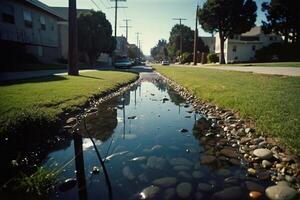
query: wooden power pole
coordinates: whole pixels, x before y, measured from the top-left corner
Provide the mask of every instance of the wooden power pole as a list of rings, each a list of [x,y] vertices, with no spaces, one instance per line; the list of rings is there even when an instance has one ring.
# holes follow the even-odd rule
[[[183,36],[181,27],[182,23],[183,20],[187,20],[183,18],[173,18],[173,20],[178,20],[179,21],[180,29],[180,62],[182,62],[182,58],[183,44]]]
[[[197,4],[196,17],[195,29],[194,36],[194,46],[193,59],[194,65],[197,65],[197,48],[198,44],[197,46],[198,40],[198,11],[199,7]]]
[[[128,29],[132,27],[133,26],[129,26],[128,23],[128,22],[132,20],[129,19],[124,19],[126,20],[122,20],[126,22],[126,25],[124,26],[120,26],[120,28],[126,28],[126,39],[128,43]]]
[[[77,36],[78,38],[77,25],[77,15],[76,4],[76,0],[69,0],[69,33],[68,60],[68,75],[75,75],[75,76],[79,75],[78,64],[78,43]]]

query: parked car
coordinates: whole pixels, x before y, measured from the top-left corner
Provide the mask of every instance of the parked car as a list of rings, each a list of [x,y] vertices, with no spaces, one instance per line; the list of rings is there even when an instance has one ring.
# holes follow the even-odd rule
[[[167,60],[163,60],[162,63],[162,65],[169,65],[171,63]]]
[[[120,58],[122,59],[117,59],[114,64],[115,67],[118,68],[128,68],[132,66],[132,61],[129,60],[131,59],[125,58]]]

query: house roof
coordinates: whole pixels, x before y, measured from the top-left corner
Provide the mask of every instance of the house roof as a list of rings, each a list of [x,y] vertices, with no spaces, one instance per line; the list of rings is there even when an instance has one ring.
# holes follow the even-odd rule
[[[262,33],[262,28],[260,26],[256,26],[256,27],[251,28],[251,30],[245,33],[241,34],[241,36],[256,36]]]
[[[57,14],[58,12],[58,15],[67,21],[68,21],[68,14],[69,8],[67,7],[51,7],[51,9],[55,11]],[[83,13],[87,13],[91,11],[91,9],[77,9],[77,15],[79,15]]]
[[[39,9],[43,10],[43,11],[48,13],[52,15],[58,19],[61,20],[66,20],[63,18],[55,12],[55,11],[45,4],[37,0],[25,0],[25,3],[27,3]]]

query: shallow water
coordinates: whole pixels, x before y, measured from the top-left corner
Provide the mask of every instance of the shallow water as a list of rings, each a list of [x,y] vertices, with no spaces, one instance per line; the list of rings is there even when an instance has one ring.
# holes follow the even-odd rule
[[[99,105],[98,112],[89,114],[86,119],[87,130],[95,140],[102,158],[106,158],[105,164],[112,184],[113,199],[143,199],[149,194],[141,192],[146,188],[152,185],[159,185],[154,190],[153,199],[179,199],[176,188],[180,183],[185,182],[192,186],[188,199],[210,199],[214,193],[221,191],[226,187],[239,186],[244,195],[243,199],[248,199],[248,191],[243,183],[248,179],[265,187],[267,182],[259,182],[252,178],[246,178],[245,168],[231,164],[224,156],[212,165],[205,165],[200,163],[201,157],[215,153],[215,146],[221,138],[203,137],[208,133],[214,131],[209,129],[200,131],[196,129],[196,121],[206,116],[194,112],[192,106],[178,95],[175,91],[159,80],[145,76],[145,79],[123,94]],[[90,139],[83,138],[84,165],[86,180],[86,190],[88,199],[108,199],[108,194],[105,179]],[[74,142],[72,141],[70,147],[50,153],[44,163],[44,166],[50,169],[55,169],[60,171],[59,175],[60,181],[69,178],[75,178]],[[79,199],[77,186],[65,192],[57,191],[50,196],[51,199]],[[154,180],[165,177],[173,177],[160,185]],[[95,165],[100,168],[100,174],[91,173]],[[79,132],[86,136],[86,132],[82,123]],[[198,187],[198,183],[204,183],[207,191]],[[179,131],[183,129],[189,132]],[[190,190],[184,187],[184,191]]]

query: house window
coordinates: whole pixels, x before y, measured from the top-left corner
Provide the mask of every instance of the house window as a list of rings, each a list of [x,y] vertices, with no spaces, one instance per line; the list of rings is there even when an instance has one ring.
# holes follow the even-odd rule
[[[253,52],[254,51],[256,51],[256,46],[254,44],[252,47]]]
[[[233,52],[236,52],[237,51],[237,47],[235,46],[233,46]]]
[[[2,21],[8,23],[13,24],[15,23],[14,8],[12,5],[2,4],[0,4],[1,9],[2,11],[1,15],[2,19]]]
[[[31,12],[27,11],[24,10],[23,13],[25,27],[30,28],[32,28],[33,24],[32,20],[32,16]]]
[[[44,16],[40,16],[41,30],[46,30],[45,16],[44,18]]]

